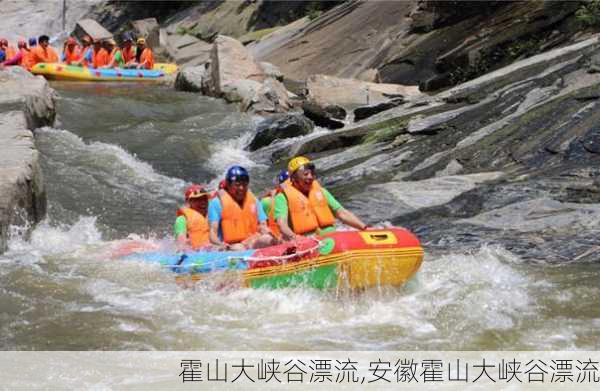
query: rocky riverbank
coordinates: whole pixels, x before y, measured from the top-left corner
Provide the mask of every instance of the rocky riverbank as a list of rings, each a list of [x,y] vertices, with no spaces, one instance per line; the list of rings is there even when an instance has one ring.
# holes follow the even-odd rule
[[[0,252],[6,251],[10,225],[16,225],[30,228],[44,217],[46,212],[46,192],[39,161],[39,155],[35,147],[33,132],[37,127],[53,125],[55,116],[55,97],[53,91],[42,77],[35,77],[19,67],[12,67],[0,71],[0,138],[2,149],[0,156],[0,212]]]

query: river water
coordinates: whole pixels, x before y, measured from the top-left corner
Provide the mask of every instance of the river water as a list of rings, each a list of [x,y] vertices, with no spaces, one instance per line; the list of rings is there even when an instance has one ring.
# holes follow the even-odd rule
[[[175,210],[182,201],[182,189],[191,182],[208,182],[214,186],[229,165],[237,162],[250,168],[254,191],[260,194],[280,167],[271,167],[266,161],[243,150],[258,119],[243,115],[221,101],[160,87],[75,84],[53,84],[60,94],[56,127],[39,129],[36,137],[47,185],[49,208],[47,219],[34,230],[30,239],[24,239],[18,226],[13,229],[9,252],[0,256],[0,348],[22,350],[121,350],[191,350],[413,350],[420,349],[495,350],[598,349],[600,345],[599,268],[594,264],[561,265],[525,262],[501,247],[482,245],[444,248],[438,244],[429,252],[426,237],[422,238],[427,255],[419,274],[399,289],[375,289],[352,297],[301,289],[272,291],[244,289],[223,292],[204,287],[183,290],[174,283],[173,275],[159,267],[143,263],[110,260],[106,255],[115,242],[130,237],[160,242],[169,240]],[[347,188],[339,199],[346,201]]]

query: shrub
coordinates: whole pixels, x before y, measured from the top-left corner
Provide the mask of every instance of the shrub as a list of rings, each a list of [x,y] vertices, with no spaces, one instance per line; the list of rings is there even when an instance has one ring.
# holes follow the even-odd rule
[[[600,0],[590,0],[585,2],[576,12],[575,16],[577,21],[587,27],[596,27],[600,26]]]

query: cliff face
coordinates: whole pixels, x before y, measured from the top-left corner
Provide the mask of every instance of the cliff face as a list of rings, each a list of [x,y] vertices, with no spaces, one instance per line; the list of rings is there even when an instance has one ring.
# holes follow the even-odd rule
[[[254,52],[260,59],[277,64],[289,78],[303,80],[309,75],[319,73],[344,77],[355,77],[370,69],[378,70],[378,81],[403,84],[420,84],[423,90],[434,90],[453,85],[499,68],[517,60],[573,41],[577,36],[577,29],[574,23],[574,12],[580,5],[576,2],[499,2],[495,1],[473,2],[409,1],[404,2],[388,1],[371,2],[358,0],[347,2],[329,11],[310,23],[305,24],[283,38],[275,33],[254,44]]]
[[[117,33],[127,28],[128,22],[132,20],[154,17],[171,33],[188,33],[204,40],[211,41],[218,34],[231,36],[237,38],[249,32],[284,25],[303,17],[308,13],[316,15],[337,5],[342,1],[332,1],[322,2],[311,0],[290,1],[264,0],[229,1],[221,0],[208,0],[199,2],[185,1],[133,1],[112,0],[101,3],[96,8],[92,16],[110,30]]]

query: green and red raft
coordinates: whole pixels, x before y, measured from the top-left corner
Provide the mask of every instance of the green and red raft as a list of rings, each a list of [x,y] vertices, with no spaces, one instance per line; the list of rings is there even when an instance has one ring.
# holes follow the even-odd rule
[[[380,230],[354,231],[343,231],[333,232],[317,238],[303,238],[299,240],[261,249],[233,252],[198,251],[183,254],[164,252],[138,252],[125,256],[125,258],[159,263],[176,273],[179,279],[205,280],[218,275],[242,287],[263,288],[278,288],[303,286],[321,289],[335,289],[339,288],[362,289],[377,286],[399,286],[415,274],[420,266],[424,255],[423,250],[417,238],[407,230],[398,227]]]

